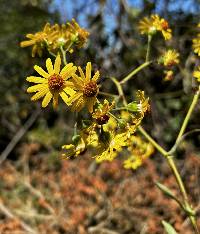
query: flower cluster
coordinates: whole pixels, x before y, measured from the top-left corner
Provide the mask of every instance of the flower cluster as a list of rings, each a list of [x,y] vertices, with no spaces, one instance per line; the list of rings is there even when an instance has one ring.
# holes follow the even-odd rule
[[[72,22],[64,25],[54,25],[46,24],[42,32],[26,35],[30,40],[21,43],[21,47],[29,46],[33,46],[32,54],[34,57],[37,52],[40,57],[44,48],[47,48],[49,52],[55,56],[55,62],[53,63],[51,58],[47,58],[46,63],[46,70],[39,66],[35,65],[34,68],[38,75],[26,77],[26,80],[34,84],[27,89],[27,93],[34,93],[30,100],[34,101],[42,99],[42,107],[46,108],[52,99],[54,109],[58,106],[60,97],[72,112],[80,112],[85,106],[88,111],[88,117],[80,123],[76,122],[72,139],[72,143],[67,145],[62,146],[63,153],[62,158],[73,158],[83,154],[88,150],[94,151],[96,162],[111,161],[120,154],[124,155],[125,153],[133,151],[131,147],[131,142],[135,137],[135,133],[146,113],[150,110],[149,99],[144,96],[144,91],[138,90],[136,94],[136,100],[129,103],[121,103],[120,98],[114,99],[110,101],[105,98],[102,102],[99,98],[99,81],[100,75],[99,71],[92,72],[92,66],[91,62],[87,62],[85,69],[72,63],[66,63],[66,53],[72,51],[73,46],[82,47],[86,41],[88,36],[88,32],[80,27],[76,21],[72,19]],[[145,148],[148,152],[141,151],[146,156],[140,156],[140,165],[150,152]],[[124,168],[136,168],[136,166],[128,166],[131,162],[125,161]],[[167,58],[169,64],[172,58]],[[137,165],[139,161],[139,158],[137,158]]]
[[[158,63],[162,65],[167,69],[165,70],[164,71],[165,76],[164,80],[167,81],[169,81],[173,79],[174,73],[173,69],[172,71],[173,66],[177,65],[178,63],[179,65],[179,54],[176,50],[172,50],[170,49],[168,50],[159,58]]]
[[[168,23],[165,19],[161,18],[157,15],[151,15],[151,17],[145,17],[140,21],[139,25],[139,29],[142,35],[143,34],[152,35],[159,31],[161,32],[165,40],[169,40],[171,38],[172,34],[172,30],[170,28]]]
[[[33,56],[34,58],[37,53],[41,58],[42,54],[42,53],[45,48],[51,53],[57,53],[57,52],[61,47],[65,51],[73,52],[73,46],[75,46],[79,48],[83,47],[86,42],[89,35],[89,32],[79,26],[79,25],[73,18],[72,21],[65,24],[60,25],[56,24],[51,26],[48,22],[44,27],[43,30],[34,34],[27,34],[26,37],[30,40],[27,40],[20,43],[21,47],[33,46],[32,51],[32,58]]]
[[[62,146],[66,153],[63,153],[63,157],[69,158],[77,156],[82,154],[82,152],[92,147],[94,150],[96,155],[95,157],[97,162],[99,163],[103,161],[111,161],[120,154],[127,150],[130,145],[130,140],[134,135],[137,128],[140,124],[145,114],[149,109],[148,98],[145,98],[143,91],[137,91],[137,97],[138,101],[134,103],[135,104],[134,111],[131,105],[133,106],[133,103],[130,103],[125,107],[126,111],[121,111],[116,117],[109,111],[114,110],[115,103],[113,101],[111,104],[106,100],[104,100],[103,104],[99,103],[97,107],[93,112],[92,117],[96,122],[91,121],[89,126],[82,128],[78,136],[79,140],[73,144]],[[73,149],[73,153],[69,149]],[[82,147],[84,144],[84,150]],[[80,148],[82,149],[80,152]]]

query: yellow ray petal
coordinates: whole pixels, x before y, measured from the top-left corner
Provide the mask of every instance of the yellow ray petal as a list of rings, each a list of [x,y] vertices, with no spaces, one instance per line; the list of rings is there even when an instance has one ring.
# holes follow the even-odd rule
[[[51,75],[54,73],[54,70],[52,62],[50,58],[49,57],[46,61],[46,64],[47,70],[50,76]]]
[[[72,77],[76,84],[80,87],[84,86],[84,82],[83,81],[80,77],[75,74],[72,74]]]
[[[61,75],[63,78],[65,80],[69,78],[74,74],[75,74],[75,73],[77,69],[77,67],[76,66],[70,67],[69,68],[63,71],[62,69]]]
[[[69,98],[63,90],[61,93],[60,91],[60,95],[63,101],[69,106],[70,105]]]
[[[45,89],[39,91],[30,98],[32,99],[30,100],[35,101],[43,97],[44,96],[45,96],[48,91],[49,90]]]
[[[39,74],[45,78],[49,78],[50,75],[46,72],[40,67],[36,65],[35,64],[34,68]]]
[[[54,72],[55,74],[59,74],[60,71],[61,61],[60,55],[58,54],[55,61],[54,68]]]
[[[81,98],[82,94],[81,92],[78,92],[76,93],[72,96],[69,98],[69,103],[73,103],[74,102],[78,99]]]
[[[69,87],[65,87],[64,89],[63,87],[63,91],[69,95],[71,96],[75,94],[76,93],[73,89]]]
[[[31,77],[27,77],[26,79],[28,82],[39,83],[47,83],[47,79],[46,79],[39,77],[33,76],[29,76]]]
[[[27,92],[30,93],[35,92],[48,88],[48,85],[44,84],[38,84],[33,86],[32,86],[27,89]]]
[[[81,78],[84,82],[85,80],[86,79],[82,69],[79,65],[78,69],[81,76]]]
[[[53,96],[51,92],[47,92],[42,102],[42,107],[44,108],[48,105],[51,100]]]
[[[85,104],[85,101],[82,95],[80,98],[75,101],[72,105],[71,111],[72,110],[74,113],[75,111],[78,112],[83,108]]]
[[[91,77],[91,68],[92,70],[91,66],[91,62],[88,62],[86,68],[86,81],[90,81]]]
[[[65,73],[67,71],[72,67],[73,67],[73,63],[68,63],[70,64],[65,65],[63,69],[61,70],[60,74],[63,78]]]
[[[93,81],[97,81],[98,80],[100,75],[99,71],[97,71],[94,75],[92,79]]]
[[[21,48],[22,47],[25,47],[33,45],[35,42],[34,40],[26,40],[28,41],[24,41],[20,43]]]
[[[93,107],[97,100],[96,97],[92,97],[94,98],[88,98],[86,104],[89,112],[92,113],[93,111]]]

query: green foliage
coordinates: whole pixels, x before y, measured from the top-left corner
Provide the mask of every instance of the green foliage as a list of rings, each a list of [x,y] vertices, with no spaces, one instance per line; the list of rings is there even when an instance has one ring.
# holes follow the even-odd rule
[[[173,227],[171,226],[172,225],[165,221],[162,221],[162,223],[167,234],[177,234],[177,233]]]

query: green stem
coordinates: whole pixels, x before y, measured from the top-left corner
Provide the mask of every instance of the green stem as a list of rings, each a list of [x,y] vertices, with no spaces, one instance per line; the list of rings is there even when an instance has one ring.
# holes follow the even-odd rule
[[[117,88],[120,98],[122,98],[123,103],[126,107],[127,103],[122,87],[120,83],[116,78],[112,77],[111,78],[112,82],[113,81]]]
[[[99,94],[100,95],[106,96],[114,98],[117,98],[119,96],[117,95],[108,93],[100,91]]]
[[[148,35],[148,42],[147,49],[145,62],[148,62],[149,60],[150,55],[150,51],[152,36],[150,35]]]
[[[141,70],[148,66],[153,62],[151,61],[147,61],[149,62],[146,62],[141,65],[128,74],[127,76],[120,81],[120,84],[124,84],[125,83],[129,80],[136,74]]]
[[[170,152],[174,151],[179,143],[185,131],[189,121],[192,113],[198,101],[200,94],[200,85],[199,88],[196,92],[193,98],[192,102],[185,118],[183,122],[180,130],[175,143],[171,150],[170,151]]]
[[[66,53],[63,48],[62,45],[60,48],[62,55],[64,65],[67,65],[66,54]]]
[[[141,127],[143,126],[138,126],[138,129],[143,136],[159,151],[162,155],[166,157],[168,154],[168,152],[161,147],[146,131]]]

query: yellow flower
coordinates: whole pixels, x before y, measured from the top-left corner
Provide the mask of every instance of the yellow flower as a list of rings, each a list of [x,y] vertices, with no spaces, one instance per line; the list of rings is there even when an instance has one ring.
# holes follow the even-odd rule
[[[66,152],[62,154],[62,157],[67,159],[79,156],[79,155],[84,153],[86,149],[86,146],[84,141],[81,137],[79,141],[77,144],[74,144],[64,145],[63,144],[62,149],[66,151]]]
[[[34,34],[27,34],[26,36],[29,40],[24,41],[20,43],[21,48],[22,47],[33,46],[32,51],[32,58],[33,56],[34,58],[37,53],[41,58],[42,54],[42,51],[48,41],[48,37],[50,37],[52,36],[54,32],[54,28],[51,27],[49,23],[47,23],[44,27],[42,31]]]
[[[152,145],[151,144],[144,141],[138,136],[136,136],[132,135],[129,139],[128,141],[129,146],[128,149],[130,153],[130,155],[128,159],[124,161],[124,167],[127,169],[136,169],[142,165],[144,161],[145,160],[151,156],[154,152],[154,149]]]
[[[200,66],[199,66],[196,71],[193,72],[193,76],[197,79],[198,82],[200,82]]]
[[[37,84],[33,86],[32,86],[27,89],[27,92],[30,93],[36,92],[37,93],[32,96],[31,100],[34,101],[39,100],[37,99],[43,98],[42,105],[42,107],[46,107],[48,105],[52,98],[53,98],[53,106],[56,108],[58,104],[58,99],[59,95],[60,95],[64,102],[68,105],[69,105],[68,100],[69,99],[68,95],[72,95],[75,93],[72,88],[69,87],[72,86],[72,82],[67,81],[75,72],[77,68],[71,63],[67,64],[60,72],[61,60],[60,55],[58,55],[55,60],[55,63],[53,67],[52,62],[50,58],[49,57],[46,61],[47,72],[45,71],[40,67],[36,65],[35,64],[34,69],[38,72],[41,77],[31,76],[26,79],[28,82],[32,82]]]
[[[138,90],[136,94],[137,98],[139,102],[137,105],[138,110],[141,115],[144,116],[145,113],[150,111],[149,98],[145,98],[144,93],[144,91]]]
[[[197,38],[193,39],[193,47],[194,53],[198,54],[199,57],[200,55],[200,34],[198,34]]]
[[[101,103],[98,107],[94,112],[92,115],[92,117],[96,120],[97,124],[102,125],[108,122],[109,118],[110,118],[109,113],[109,112],[113,107],[115,103],[113,102],[112,102],[111,106],[107,100],[104,100],[103,106]]]
[[[167,70],[169,71],[164,71],[165,77],[164,76],[164,81],[171,81],[174,77],[174,72],[171,70]]]
[[[89,35],[89,32],[79,26],[79,24],[74,20],[76,19],[72,19],[71,23],[67,23],[69,31],[71,34],[71,39],[77,46],[79,48],[83,47],[86,42]]]
[[[56,52],[60,49],[61,45],[62,46],[64,50],[69,51],[72,44],[71,43],[71,34],[67,25],[65,24],[60,25],[56,24],[55,26],[54,24],[55,31],[54,35],[48,38],[49,40],[49,50],[55,53]]]
[[[179,63],[179,54],[180,53],[176,52],[176,50],[167,50],[164,54],[159,60],[159,63],[163,64],[164,66],[169,67],[173,66]]]
[[[153,24],[159,32],[160,30],[162,34],[165,39],[165,40],[169,40],[170,39],[172,35],[172,31],[169,27],[169,25],[167,21],[165,19],[161,18],[157,15],[153,15],[151,16],[153,20]]]
[[[198,33],[196,38],[193,39],[193,45],[194,53],[198,54],[199,57],[200,55],[200,33]],[[200,28],[200,23],[196,26],[199,28]]]
[[[78,112],[85,106],[86,106],[91,114],[93,111],[93,107],[97,101],[96,97],[99,91],[99,88],[97,84],[97,81],[99,77],[99,71],[96,72],[92,78],[91,77],[91,71],[92,69],[91,62],[88,62],[86,68],[86,74],[84,75],[83,71],[80,66],[78,67],[80,75],[80,77],[75,74],[72,74],[73,80],[73,84],[74,84],[73,88],[76,92],[75,94],[71,96],[69,101],[72,105],[72,111],[76,111]]]
[[[151,15],[151,18],[147,17],[144,17],[141,21],[140,19],[139,25],[139,29],[141,34],[148,34],[152,35],[156,33],[157,30],[153,23],[153,20]]]
[[[111,161],[118,155],[116,154],[122,151],[124,146],[127,146],[127,139],[128,137],[126,133],[122,133],[116,134],[113,132],[110,133],[106,132],[104,133],[108,134],[110,134],[109,135],[106,140],[107,141],[102,142],[100,146],[100,152],[96,157],[95,155],[96,159],[97,162],[101,162],[107,160],[107,161]]]
[[[142,35],[143,34],[147,34],[152,35],[156,33],[158,31],[160,31],[165,39],[165,40],[169,40],[171,38],[171,34],[172,32],[167,21],[165,19],[161,18],[157,15],[151,15],[151,17],[145,17],[144,19],[139,22],[139,29]]]

